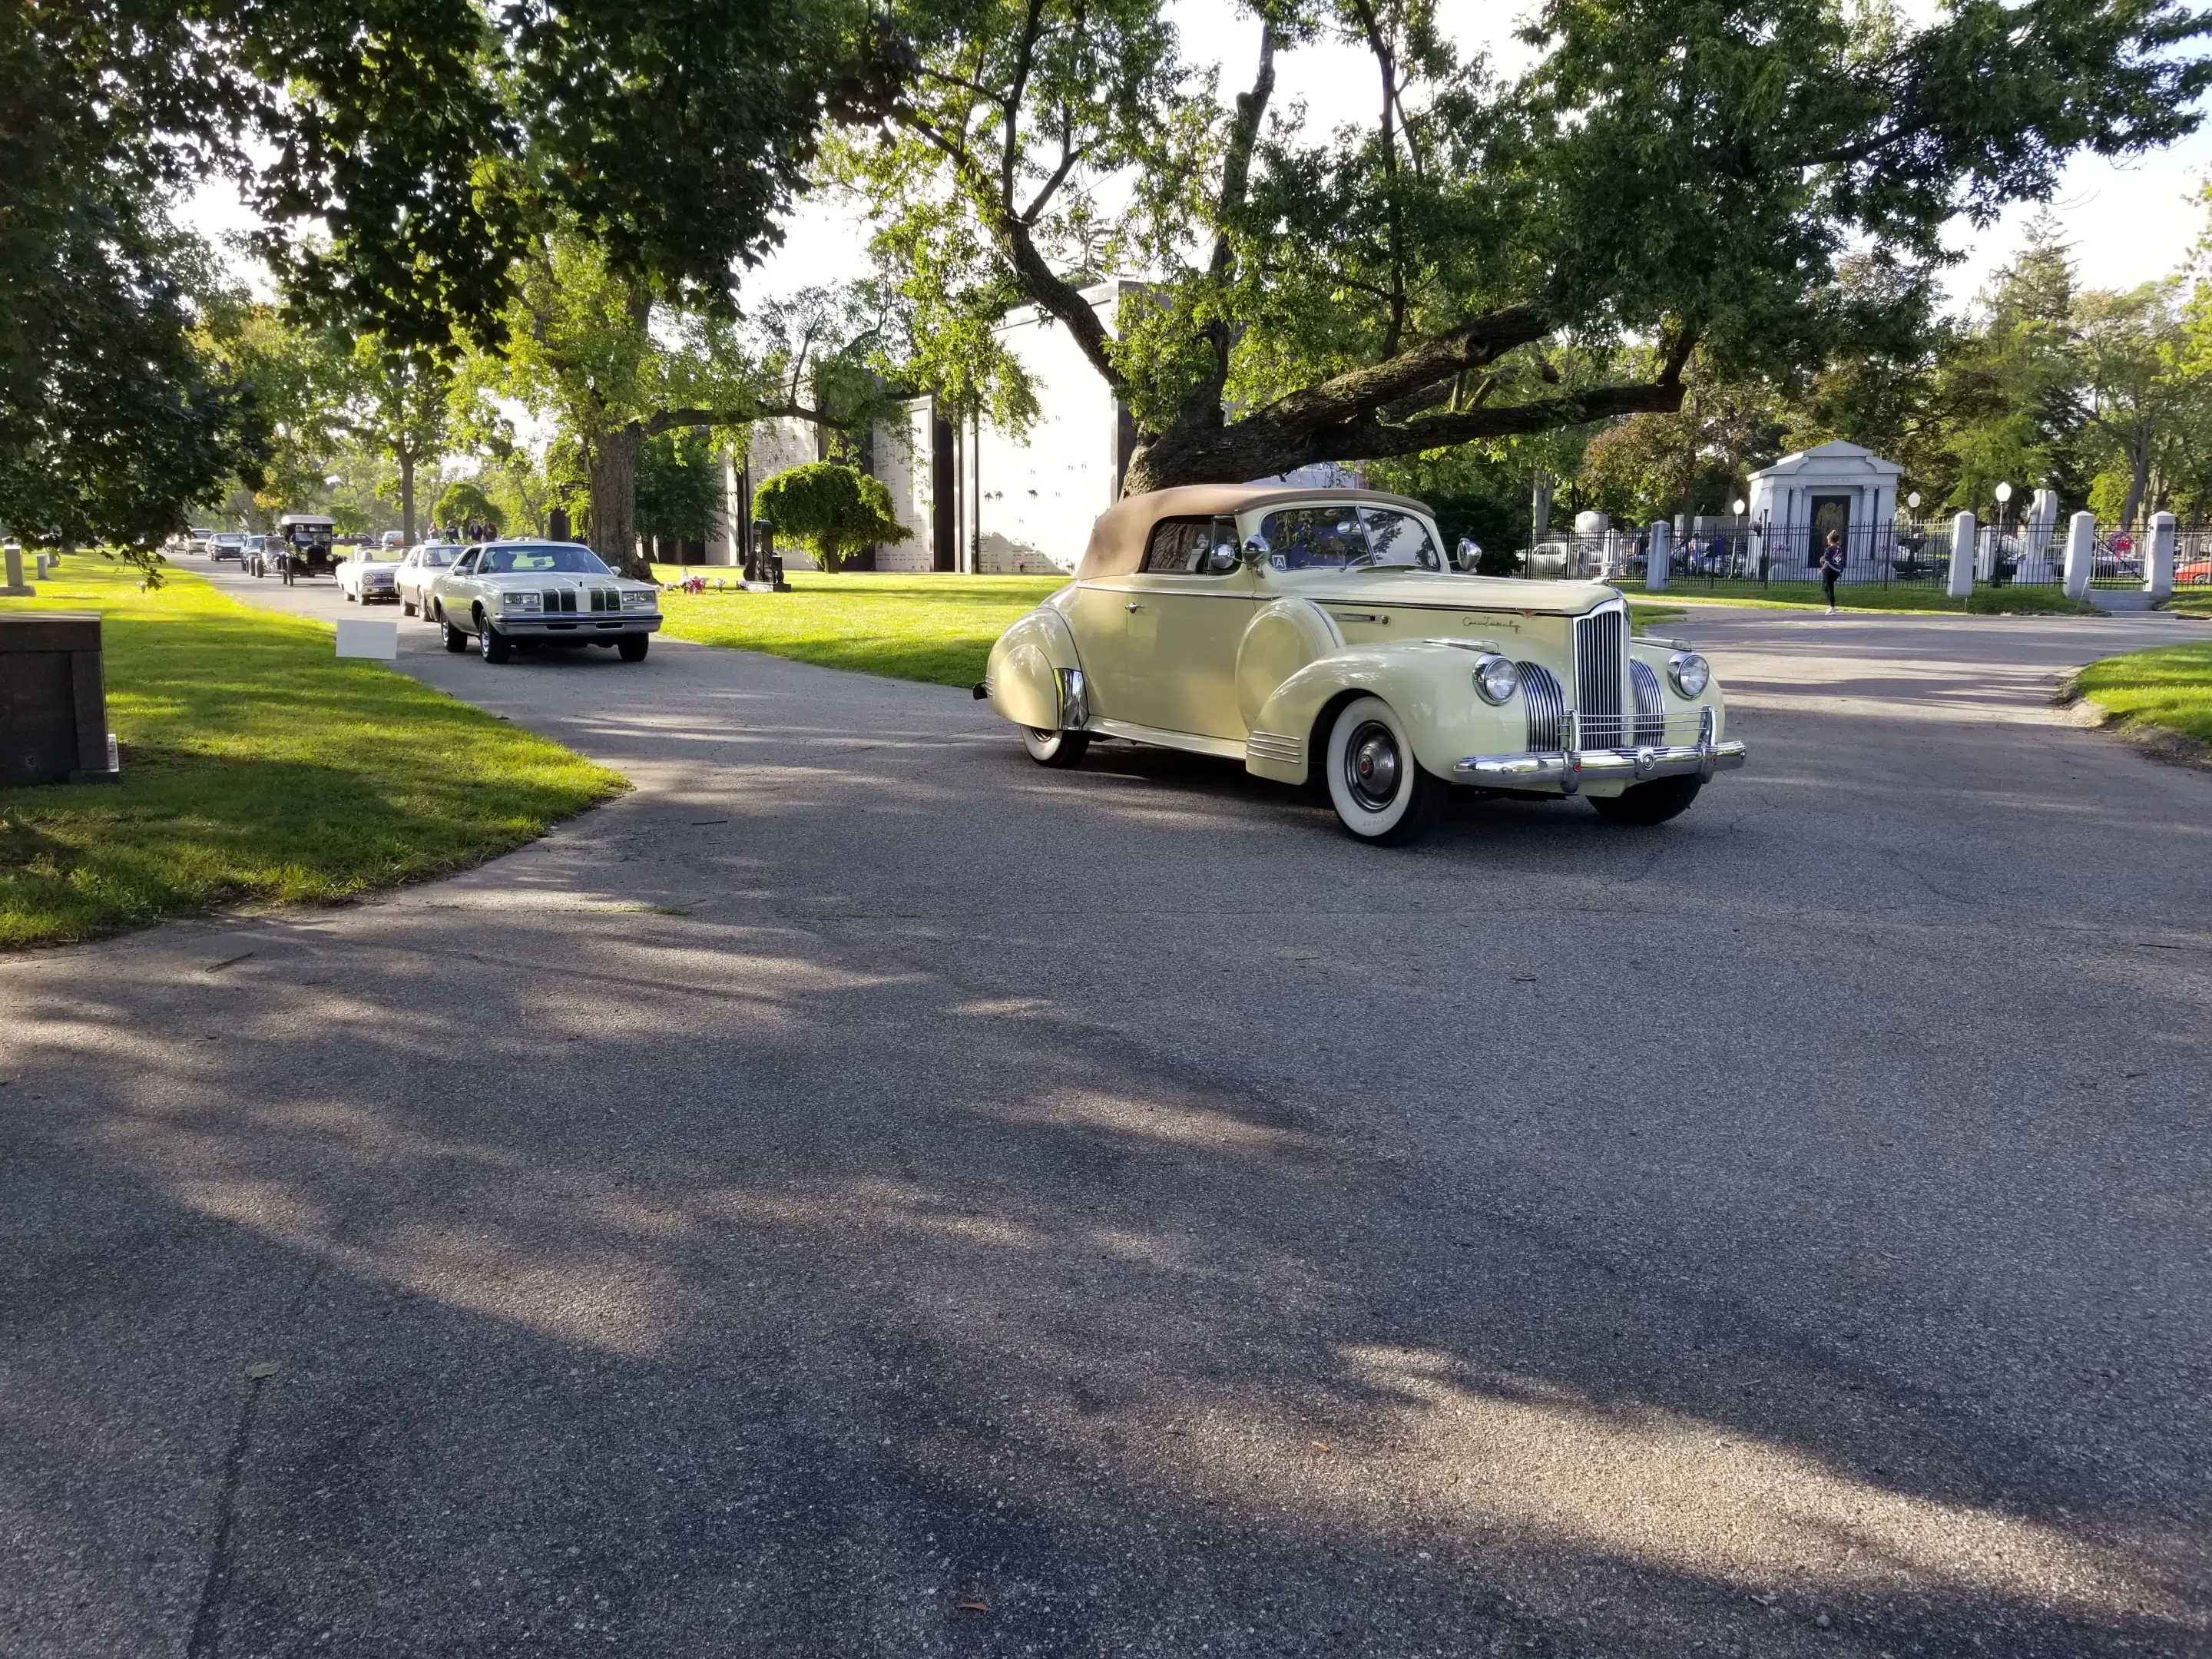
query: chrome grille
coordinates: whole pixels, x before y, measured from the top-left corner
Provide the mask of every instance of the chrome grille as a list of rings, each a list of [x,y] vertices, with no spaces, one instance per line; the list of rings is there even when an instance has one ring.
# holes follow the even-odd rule
[[[547,613],[574,612],[576,608],[574,590],[545,590],[542,596],[542,608]]]
[[[1574,628],[1579,739],[1583,748],[1609,748],[1626,746],[1628,720],[1623,702],[1628,625],[1625,610],[1607,607],[1575,619]]]
[[[1632,658],[1630,665],[1636,715],[1633,740],[1638,745],[1662,743],[1665,726],[1665,706],[1658,673],[1649,663]]]
[[[1568,747],[1566,704],[1563,685],[1546,667],[1534,662],[1518,662],[1522,696],[1527,711],[1528,748],[1532,751],[1559,751]]]
[[[589,591],[589,610],[593,612],[605,612],[618,611],[620,605],[618,591],[610,588],[593,588]]]

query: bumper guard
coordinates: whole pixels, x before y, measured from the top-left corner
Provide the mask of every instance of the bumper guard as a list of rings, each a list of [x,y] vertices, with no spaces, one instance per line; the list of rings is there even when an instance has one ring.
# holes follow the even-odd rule
[[[1619,781],[1632,784],[1665,777],[1694,776],[1706,781],[1717,771],[1740,769],[1747,760],[1747,746],[1740,740],[1717,741],[1713,736],[1715,721],[1710,708],[1701,710],[1698,740],[1693,744],[1656,744],[1585,750],[1575,745],[1559,751],[1470,757],[1457,762],[1453,769],[1457,781],[1497,788],[1533,790],[1557,789],[1564,796],[1576,795],[1585,781]],[[1577,734],[1571,721],[1568,735],[1571,740]]]

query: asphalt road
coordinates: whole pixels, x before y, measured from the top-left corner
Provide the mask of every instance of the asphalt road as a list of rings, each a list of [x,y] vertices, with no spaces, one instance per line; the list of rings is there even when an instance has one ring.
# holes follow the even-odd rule
[[[2173,620],[1832,619],[1735,611],[1682,624],[1728,677],[1753,762],[1662,830],[1608,827],[1579,804],[1466,805],[1431,844],[1395,854],[1352,843],[1321,807],[1222,763],[1123,750],[1050,774],[966,696],[664,641],[638,666],[599,653],[488,667],[405,623],[404,668],[623,768],[638,791],[474,873],[340,909],[213,920],[0,963],[0,1642],[8,1655],[737,1655],[2203,1654],[2212,1643],[2211,775],[2155,764],[2045,706],[2055,670],[2145,641],[2203,635]],[[327,592],[245,582],[269,600],[339,611]]]

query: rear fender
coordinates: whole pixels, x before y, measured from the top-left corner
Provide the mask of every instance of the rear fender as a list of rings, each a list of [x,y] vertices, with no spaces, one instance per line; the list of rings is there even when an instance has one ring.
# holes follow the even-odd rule
[[[986,679],[990,705],[1004,718],[1024,727],[1048,732],[1062,729],[1064,722],[1062,671],[1079,671],[1080,664],[1071,630],[1059,610],[1042,605],[1019,618],[1000,637],[991,650]]]

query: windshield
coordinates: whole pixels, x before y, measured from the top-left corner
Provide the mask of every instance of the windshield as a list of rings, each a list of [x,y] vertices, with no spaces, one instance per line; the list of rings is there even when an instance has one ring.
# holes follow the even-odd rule
[[[495,545],[486,549],[477,568],[481,574],[536,573],[549,572],[567,574],[611,574],[609,569],[589,548],[576,544],[539,544],[532,545]]]
[[[1290,507],[1267,514],[1261,521],[1260,534],[1268,545],[1267,567],[1279,570],[1387,568],[1441,571],[1444,562],[1425,523],[1412,514],[1395,508],[1355,504]]]
[[[428,567],[443,568],[451,564],[462,550],[457,545],[423,544],[419,550],[421,564]]]

